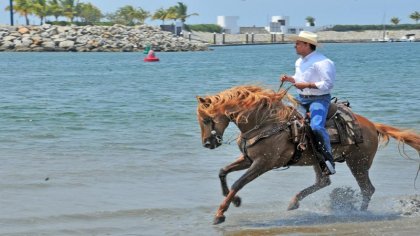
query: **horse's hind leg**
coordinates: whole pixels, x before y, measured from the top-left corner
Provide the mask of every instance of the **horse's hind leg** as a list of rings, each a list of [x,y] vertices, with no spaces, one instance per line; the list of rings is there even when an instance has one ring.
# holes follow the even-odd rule
[[[295,195],[291,200],[287,209],[288,210],[294,210],[298,208],[299,208],[299,201],[303,199],[309,195],[327,186],[331,183],[329,176],[323,175],[321,170],[319,166],[318,165],[314,165],[314,169],[316,174],[316,183],[304,189]]]
[[[229,190],[226,179],[227,175],[228,174],[232,172],[246,169],[250,167],[252,163],[249,159],[245,158],[242,154],[237,160],[221,169],[219,173],[219,177],[221,184],[223,196],[225,196],[225,197],[229,194]],[[235,206],[239,207],[241,203],[241,198],[237,196],[236,195],[232,201]]]
[[[352,161],[348,160],[347,159],[347,164],[349,167],[359,186],[363,197],[362,202],[360,209],[360,210],[364,211],[367,210],[371,198],[375,191],[375,188],[371,182],[369,176],[369,166],[367,165],[363,165],[359,163],[353,163]],[[357,168],[354,166],[359,166],[362,165],[362,167]]]

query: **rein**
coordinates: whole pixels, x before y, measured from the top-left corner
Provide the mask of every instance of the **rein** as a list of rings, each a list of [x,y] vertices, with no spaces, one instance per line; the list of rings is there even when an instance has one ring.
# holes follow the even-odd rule
[[[261,127],[258,125],[253,128],[240,136],[241,140],[239,146],[242,152],[246,157],[248,156],[247,151],[248,148],[251,147],[256,144],[261,140],[267,138],[268,138],[275,134],[280,133],[285,130],[291,125],[290,121],[285,121],[287,122],[278,123],[274,123],[266,126]],[[262,130],[261,132],[255,132],[255,131],[263,129]]]
[[[284,84],[284,81],[282,81],[278,89],[277,93],[279,93]],[[285,89],[285,92],[289,92],[287,91],[290,90],[290,88],[294,86],[293,84],[291,85]]]
[[[248,157],[247,150],[250,147],[256,144],[261,140],[269,137],[275,134],[280,133],[285,130],[289,127],[291,126],[291,120],[293,119],[293,116],[290,116],[287,121],[279,123],[273,123],[266,126],[261,126],[261,122],[262,123],[267,119],[262,119],[262,121],[251,129],[243,134],[241,134],[240,138],[241,140],[239,145],[240,149],[245,156],[246,157]],[[281,89],[284,84],[284,81],[282,81],[279,87],[278,92],[279,93]],[[285,89],[285,93],[286,92],[294,85],[292,85]],[[257,133],[254,131],[261,130],[259,129],[263,129],[262,131]],[[252,135],[252,133],[256,133],[255,135]],[[266,129],[268,128],[266,127],[272,127],[270,128]],[[295,119],[297,117],[295,116],[294,116]]]

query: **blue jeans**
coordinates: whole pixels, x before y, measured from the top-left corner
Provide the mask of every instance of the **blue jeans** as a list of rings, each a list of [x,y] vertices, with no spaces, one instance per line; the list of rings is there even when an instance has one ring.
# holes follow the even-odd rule
[[[317,138],[322,139],[321,141],[327,152],[332,153],[332,149],[331,147],[329,135],[325,127],[326,121],[327,116],[331,98],[330,94],[323,95],[314,97],[309,97],[309,98],[298,96],[297,99],[306,110],[310,112],[311,117],[310,124],[312,130]]]

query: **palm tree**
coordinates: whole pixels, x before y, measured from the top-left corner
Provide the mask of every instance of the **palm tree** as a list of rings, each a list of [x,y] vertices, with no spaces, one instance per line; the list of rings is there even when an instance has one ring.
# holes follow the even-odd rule
[[[394,18],[390,18],[392,19],[390,20],[392,24],[397,25],[399,24],[400,20],[400,19],[396,17],[392,17]]]
[[[188,14],[188,6],[181,2],[178,2],[178,5],[175,6],[174,5],[177,16],[177,19],[180,19],[184,25],[186,19],[192,16],[198,16],[198,14],[196,13]]]
[[[149,12],[145,10],[140,7],[134,11],[133,14],[134,19],[138,21],[140,24],[144,24],[144,22],[149,16],[150,18],[150,14]]]
[[[170,7],[167,10],[167,19],[173,20],[175,21],[179,19],[178,13],[177,12],[177,8],[174,6]]]
[[[77,0],[60,0],[60,7],[61,5],[63,15],[66,17],[73,23],[75,17],[77,17],[77,6],[79,3],[79,1]]]
[[[135,9],[133,6],[127,5],[123,7],[122,7],[116,12],[117,18],[117,22],[120,23],[127,25],[134,25],[134,17],[133,17]]]
[[[12,9],[20,15],[25,17],[26,25],[28,25],[30,24],[29,19],[29,14],[30,16],[33,12],[33,1],[31,0],[14,0],[15,2],[15,4],[11,1],[9,6],[5,8],[7,9],[5,10],[12,10]],[[11,13],[12,15],[13,17],[13,13]],[[12,16],[11,19],[13,18]],[[12,24],[13,26],[13,21]]]
[[[40,18],[40,22],[41,26],[44,22],[44,18],[49,14],[49,7],[47,4],[46,0],[33,0],[33,11],[34,15],[38,16]]]
[[[102,17],[102,15],[101,11],[97,7],[90,3],[80,3],[78,6],[78,16],[81,18],[82,22],[89,23],[99,22]]]
[[[310,26],[315,26],[315,18],[311,16],[306,17],[305,19],[309,25]]]
[[[49,8],[48,15],[50,16],[54,16],[56,21],[58,21],[58,18],[63,15],[63,10],[60,5],[59,0],[49,0],[48,3]]]
[[[8,10],[10,10],[10,21],[12,26],[14,25],[13,12],[14,11],[13,8],[13,0],[10,0],[9,8]],[[5,9],[7,10],[7,8]]]
[[[107,17],[109,18],[116,23],[120,24],[129,25],[134,25],[138,22],[143,23],[145,19],[149,17],[150,13],[146,11],[141,8],[135,9],[133,6],[129,5],[125,5],[127,6],[122,7],[117,10],[115,14],[112,14]]]
[[[414,20],[416,21],[416,25],[420,19],[420,13],[417,11],[416,11],[412,13],[409,17]]]
[[[159,8],[152,16],[152,20],[161,20],[162,22],[163,25],[165,21],[167,18],[168,20],[168,11],[162,8]]]

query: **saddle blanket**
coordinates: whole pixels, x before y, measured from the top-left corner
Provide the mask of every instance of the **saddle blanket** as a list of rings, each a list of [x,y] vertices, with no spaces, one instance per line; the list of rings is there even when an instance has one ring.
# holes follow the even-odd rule
[[[343,145],[348,145],[355,144],[363,142],[363,137],[361,129],[359,124],[350,108],[346,103],[339,102],[337,103],[332,103],[331,106],[337,106],[336,112],[327,120],[326,124],[326,128],[330,136],[330,140],[332,144],[337,144],[339,143]]]

